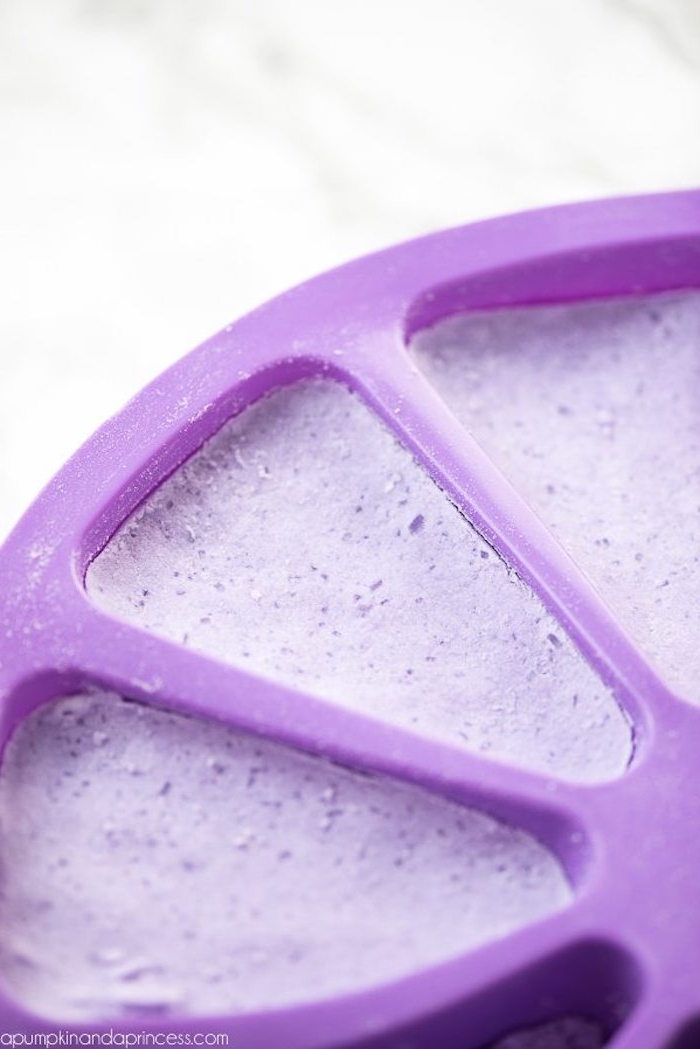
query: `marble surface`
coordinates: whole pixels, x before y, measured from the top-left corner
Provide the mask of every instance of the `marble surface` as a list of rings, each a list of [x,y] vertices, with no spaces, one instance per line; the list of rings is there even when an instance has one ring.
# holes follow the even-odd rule
[[[91,431],[167,364],[237,315],[290,285],[355,255],[420,233],[500,212],[577,198],[696,185],[700,182],[700,5],[694,0],[431,0],[295,0],[219,0],[6,0],[0,7],[0,133],[4,148],[0,170],[0,267],[4,293],[0,321],[0,535],[5,533],[38,489]]]

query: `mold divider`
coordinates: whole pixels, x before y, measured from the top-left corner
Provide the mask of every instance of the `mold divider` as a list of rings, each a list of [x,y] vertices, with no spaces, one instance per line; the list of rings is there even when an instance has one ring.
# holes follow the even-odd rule
[[[598,858],[588,833],[585,798],[598,795],[599,789],[577,787],[472,756],[461,749],[426,739],[244,673],[114,620],[98,611],[76,587],[70,627],[73,642],[72,667],[27,681],[9,705],[15,721],[29,712],[20,708],[50,698],[51,690],[60,686],[63,693],[95,685],[183,713],[217,719],[331,760],[407,782],[481,810],[533,834],[561,859],[576,887],[572,904],[533,924],[426,971],[358,995],[256,1015],[197,1019],[213,1030],[219,1021],[238,1044],[270,1046],[279,1038],[291,1049],[331,1047],[338,1032],[349,1042],[389,1049],[405,1026],[418,1049],[479,1047],[501,1033],[494,1025],[498,1003],[508,996],[514,1003],[508,1023],[533,1024],[563,1011],[588,1011],[611,1024],[618,1011],[627,1009],[636,993],[635,967],[624,948],[611,940],[611,928],[605,928],[605,901],[595,887]],[[190,1021],[174,1018],[173,1029],[184,1030]],[[587,986],[585,999],[579,999],[572,989]]]
[[[679,701],[661,680],[582,571],[550,531],[457,419],[405,354],[402,342],[397,353],[398,328],[377,338],[353,369],[346,361],[346,381],[407,448],[445,494],[543,602],[545,606],[568,631],[584,657],[613,691],[632,723],[634,758],[639,760],[653,744],[656,714],[676,708]]]
[[[158,707],[222,722],[336,763],[394,778],[475,808],[533,834],[559,857],[574,885],[584,882],[593,859],[587,823],[587,793],[575,784],[482,757],[449,742],[422,735],[223,663],[109,616],[95,608],[84,593],[76,588],[73,624],[80,618],[84,625],[76,634],[71,631],[72,661],[62,676],[74,686],[104,688]],[[24,689],[20,684],[6,706],[14,724],[29,711],[22,708]]]

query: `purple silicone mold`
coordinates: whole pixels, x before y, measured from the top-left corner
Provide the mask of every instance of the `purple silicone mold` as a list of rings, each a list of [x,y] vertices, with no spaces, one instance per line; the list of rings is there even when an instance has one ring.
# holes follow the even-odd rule
[[[594,202],[513,216],[431,236],[349,264],[284,294],[216,335],[150,385],[83,447],[33,505],[2,549],[3,594],[0,657],[3,744],[20,721],[45,701],[94,687],[219,721],[355,768],[375,771],[484,811],[533,834],[560,858],[574,886],[574,902],[541,921],[450,961],[364,992],[317,1002],[229,1016],[137,1019],[118,1026],[179,1032],[226,1031],[232,1046],[260,1049],[354,1046],[477,1049],[511,1030],[569,1014],[594,1015],[612,1032],[615,1049],[678,1049],[695,1044],[700,1003],[697,912],[698,808],[693,789],[700,737],[700,712],[665,684],[567,553],[446,407],[406,354],[406,340],[423,328],[458,312],[668,291],[700,286],[700,192]],[[275,388],[308,376],[332,377],[348,386],[376,413],[496,550],[538,594],[624,708],[634,727],[634,755],[627,773],[613,781],[584,785],[510,767],[221,663],[112,617],[89,601],[83,586],[87,567],[127,517],[155,487],[234,415]],[[2,993],[0,1022],[5,1030],[43,1031],[56,1027]],[[106,1023],[61,1024],[70,1030],[102,1030]]]

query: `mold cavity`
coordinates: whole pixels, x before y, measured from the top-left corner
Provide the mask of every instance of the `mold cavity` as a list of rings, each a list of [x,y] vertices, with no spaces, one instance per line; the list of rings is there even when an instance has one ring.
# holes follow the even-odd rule
[[[700,382],[700,292],[690,291],[585,304],[508,310],[453,318],[417,335],[410,344],[413,357],[453,411],[546,522],[674,687],[699,700],[700,648],[688,642],[697,622],[697,596],[700,591],[700,420],[697,393]]]
[[[569,903],[572,894],[558,862],[531,837],[474,811],[387,779],[349,771],[217,724],[160,711],[102,692],[59,699],[31,714],[9,743],[0,776],[0,834],[3,863],[0,887],[0,958],[6,988],[29,1008],[57,1019],[199,1014],[253,1009],[323,998],[395,978],[440,961],[533,921]]]
[[[312,379],[277,391],[235,418],[156,491],[123,526],[89,568],[85,585],[92,599],[108,612],[194,649],[341,704],[490,755],[575,780],[602,780],[624,771],[630,752],[630,729],[614,699],[541,603],[460,515],[410,455],[352,393],[335,383]]]
[[[601,1049],[608,1042],[600,1026],[594,1022],[580,1017],[566,1017],[537,1026],[512,1033],[491,1045],[488,1049]]]

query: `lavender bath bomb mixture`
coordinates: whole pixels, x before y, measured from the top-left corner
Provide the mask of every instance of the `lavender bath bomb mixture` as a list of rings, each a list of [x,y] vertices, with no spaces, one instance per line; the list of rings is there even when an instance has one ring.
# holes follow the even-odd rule
[[[58,700],[34,713],[18,730],[8,748],[0,779],[0,848],[4,860],[0,904],[0,957],[6,985],[25,1004],[54,1018],[215,1013],[312,1000],[373,985],[451,957],[568,904],[572,893],[558,862],[531,837],[457,805],[385,779],[353,772],[218,725],[127,702],[113,694],[97,693]]]
[[[613,777],[624,770],[630,755],[630,728],[609,689],[604,686],[542,604],[455,509],[412,457],[346,387],[311,379],[276,392],[232,420],[144,503],[91,565],[86,580],[89,595],[103,610],[203,653],[402,726],[541,771],[583,781]]]

